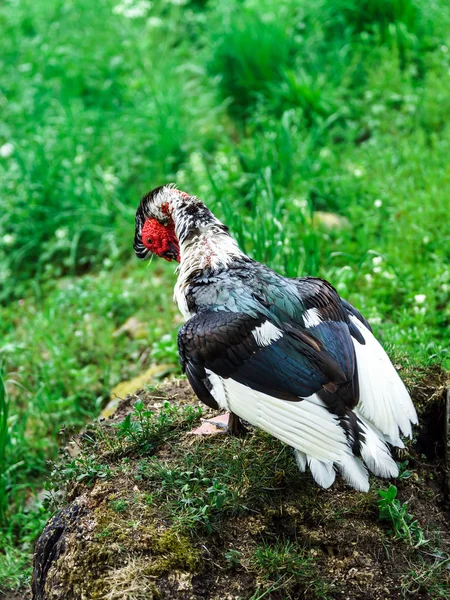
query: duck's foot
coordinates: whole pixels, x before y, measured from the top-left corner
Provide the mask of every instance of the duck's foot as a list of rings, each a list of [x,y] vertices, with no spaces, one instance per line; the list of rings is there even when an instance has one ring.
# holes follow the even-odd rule
[[[247,430],[240,420],[238,416],[232,413],[225,413],[225,414],[214,417],[210,419],[201,419],[202,423],[201,426],[188,433],[195,435],[200,435],[204,436],[215,435],[229,434],[237,436],[246,433]]]

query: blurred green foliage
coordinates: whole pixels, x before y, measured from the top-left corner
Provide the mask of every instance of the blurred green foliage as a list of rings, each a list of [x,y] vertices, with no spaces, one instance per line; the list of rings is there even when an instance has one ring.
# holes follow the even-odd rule
[[[72,428],[97,415],[114,384],[138,374],[153,361],[176,362],[175,336],[179,321],[170,299],[174,278],[171,265],[153,262],[148,270],[133,258],[134,211],[142,193],[169,180],[202,198],[230,228],[245,251],[291,277],[306,274],[326,277],[371,320],[379,337],[421,363],[448,361],[450,330],[450,185],[449,8],[447,0],[321,0],[313,3],[302,0],[153,1],[145,0],[6,0],[0,4],[0,350],[8,386],[0,408],[1,491],[0,580],[6,588],[25,582],[32,544],[49,511],[39,494],[49,459],[56,454],[60,427]],[[147,335],[137,338],[116,332],[130,316],[142,321]]]

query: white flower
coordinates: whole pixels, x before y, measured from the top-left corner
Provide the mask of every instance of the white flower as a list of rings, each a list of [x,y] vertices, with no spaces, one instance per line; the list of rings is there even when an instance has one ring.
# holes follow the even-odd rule
[[[440,48],[443,53],[447,53],[448,51],[448,47],[445,45],[441,45],[441,48]]]
[[[113,174],[109,172],[104,172],[103,175],[103,179],[105,182],[112,183],[117,183],[118,181],[117,177]]]
[[[132,18],[131,19],[143,17],[147,14],[147,10],[145,6],[142,5],[146,3],[140,3],[140,5],[124,10],[123,15],[128,18]]]
[[[380,265],[382,263],[383,259],[381,256],[376,256],[372,258],[372,264],[378,266],[376,265]]]
[[[120,14],[127,18],[131,18],[132,19],[137,18],[144,17],[152,7],[152,3],[148,0],[141,0],[135,3],[133,0],[122,0],[122,3],[117,5],[113,8],[113,14]]]
[[[380,199],[376,199],[374,203],[375,208],[380,208],[382,205],[382,200]]]
[[[423,238],[423,242],[424,244],[428,244],[430,240],[429,236],[424,236]]]
[[[414,296],[414,299],[417,304],[422,304],[424,303],[426,299],[426,295],[424,294],[418,294]]]
[[[354,175],[359,178],[360,177],[363,175],[363,170],[359,168],[355,168],[357,169],[354,169]]]
[[[161,18],[154,16],[152,17],[150,17],[147,21],[147,25],[150,27],[154,28],[159,27],[163,24],[163,20]]]
[[[373,272],[377,274],[381,273],[382,269],[381,266],[376,266],[373,268]]]
[[[373,277],[372,276],[370,273],[368,273],[364,275],[365,280],[369,283],[372,282]]]
[[[3,281],[7,281],[11,276],[11,270],[7,268],[3,268],[1,272],[0,270],[0,282]]]
[[[294,198],[292,201],[293,205],[297,208],[301,209],[305,209],[308,208],[308,200],[305,198]]]
[[[60,228],[55,231],[55,235],[57,238],[58,239],[64,239],[68,234],[68,230],[65,228]]]
[[[384,105],[380,104],[375,104],[371,106],[371,111],[374,115],[378,115],[382,113],[385,109]]]
[[[0,146],[0,156],[3,158],[7,158],[13,154],[14,148],[13,144],[8,142]]]
[[[5,234],[2,239],[4,245],[12,245],[15,241],[16,237],[14,235],[10,234]]]
[[[112,57],[110,61],[110,65],[111,67],[115,67],[119,65],[123,62],[123,60],[122,56],[117,55],[117,56]]]
[[[105,185],[105,189],[110,192],[112,192],[120,181],[114,174],[108,171],[107,171],[103,173],[103,178]]]

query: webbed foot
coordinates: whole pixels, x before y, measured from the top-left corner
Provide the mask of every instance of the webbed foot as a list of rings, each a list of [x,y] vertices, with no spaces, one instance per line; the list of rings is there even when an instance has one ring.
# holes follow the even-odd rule
[[[237,436],[241,435],[247,432],[247,430],[238,416],[233,413],[225,413],[209,419],[202,419],[202,424],[197,428],[190,432],[191,435],[200,435],[204,436],[229,434]]]

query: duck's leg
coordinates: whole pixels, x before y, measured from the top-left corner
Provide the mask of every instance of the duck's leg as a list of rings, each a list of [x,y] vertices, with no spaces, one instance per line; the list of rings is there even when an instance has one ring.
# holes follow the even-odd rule
[[[228,429],[230,434],[236,436],[240,436],[246,434],[248,431],[239,417],[234,413],[230,412],[228,420]]]
[[[247,430],[240,420],[238,416],[233,413],[225,413],[209,419],[202,419],[202,425],[189,433],[193,435],[201,435],[205,436],[209,435],[228,434],[238,436],[244,434]]]

